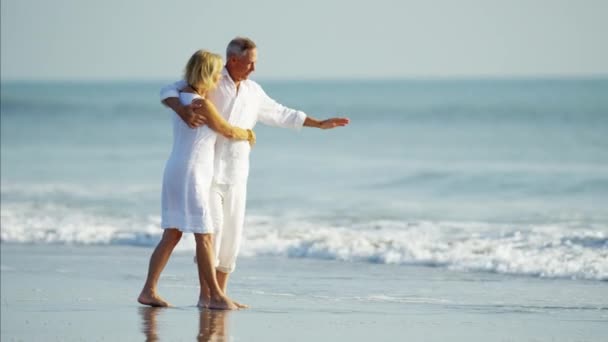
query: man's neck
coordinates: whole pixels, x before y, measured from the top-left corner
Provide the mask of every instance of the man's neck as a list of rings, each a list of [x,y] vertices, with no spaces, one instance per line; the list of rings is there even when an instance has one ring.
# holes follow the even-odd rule
[[[229,68],[226,68],[227,71],[229,76],[232,80],[238,92],[239,89],[239,85],[240,87],[241,80],[236,80],[231,71]]]

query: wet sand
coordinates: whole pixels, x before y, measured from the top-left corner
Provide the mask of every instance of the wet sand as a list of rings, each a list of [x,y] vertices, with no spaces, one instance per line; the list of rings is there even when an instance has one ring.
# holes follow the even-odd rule
[[[330,261],[270,258],[242,258],[231,282],[230,296],[251,305],[252,309],[230,312],[200,310],[195,305],[198,291],[195,268],[190,252],[175,253],[161,279],[160,293],[176,307],[168,308],[151,308],[138,305],[136,298],[143,282],[151,248],[112,246],[43,246],[1,244],[1,341],[197,341],[390,341],[394,340],[439,341],[603,341],[608,334],[608,282],[556,280],[451,271],[439,268],[349,263]]]

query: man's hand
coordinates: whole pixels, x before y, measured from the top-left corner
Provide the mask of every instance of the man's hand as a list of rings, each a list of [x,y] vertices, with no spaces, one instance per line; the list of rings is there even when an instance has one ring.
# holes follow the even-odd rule
[[[192,105],[182,107],[182,113],[177,113],[187,125],[191,128],[203,127],[206,123],[206,118],[201,114],[196,111],[197,108]]]
[[[187,106],[183,106],[181,109],[181,113],[178,112],[178,114],[187,125],[191,128],[195,128],[203,126],[206,124],[206,117],[203,115],[204,111],[202,108],[204,104],[204,99],[195,99],[191,104]]]
[[[201,127],[206,124],[206,119],[203,113],[197,113],[197,109],[201,108],[204,100],[200,99],[194,100],[191,105],[183,106],[177,97],[164,99],[163,103],[177,113],[184,122],[191,128]]]
[[[322,129],[331,129],[333,128],[346,126],[350,121],[348,118],[332,118],[321,121],[320,124],[319,128]]]
[[[346,126],[351,121],[347,118],[331,118],[321,121],[311,117],[307,116],[305,120],[303,125],[307,127],[311,127],[323,129],[329,129]]]

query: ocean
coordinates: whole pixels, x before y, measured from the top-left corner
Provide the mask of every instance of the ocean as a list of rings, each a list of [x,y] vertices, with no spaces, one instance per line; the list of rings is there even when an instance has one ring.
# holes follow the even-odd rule
[[[245,235],[240,258],[247,260],[263,257],[330,260],[334,263],[390,264],[396,268],[411,266],[466,273],[493,273],[510,276],[585,281],[608,281],[608,79],[491,80],[258,81],[270,96],[284,105],[302,110],[314,117],[346,116],[352,120],[348,127],[324,131],[308,128],[295,131],[257,125],[257,146],[252,150]],[[5,245],[51,245],[153,247],[160,238],[160,192],[163,169],[171,148],[171,112],[160,104],[158,92],[167,82],[3,82],[1,89],[1,242]],[[189,235],[179,244],[178,253],[192,253],[195,243]]]

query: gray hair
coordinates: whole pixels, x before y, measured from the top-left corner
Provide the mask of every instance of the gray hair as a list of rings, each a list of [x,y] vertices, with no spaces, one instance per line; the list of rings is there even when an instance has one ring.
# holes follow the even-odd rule
[[[228,59],[233,56],[241,57],[245,55],[247,51],[256,48],[256,44],[250,39],[245,37],[237,37],[230,41],[227,47],[226,52],[226,58]]]

